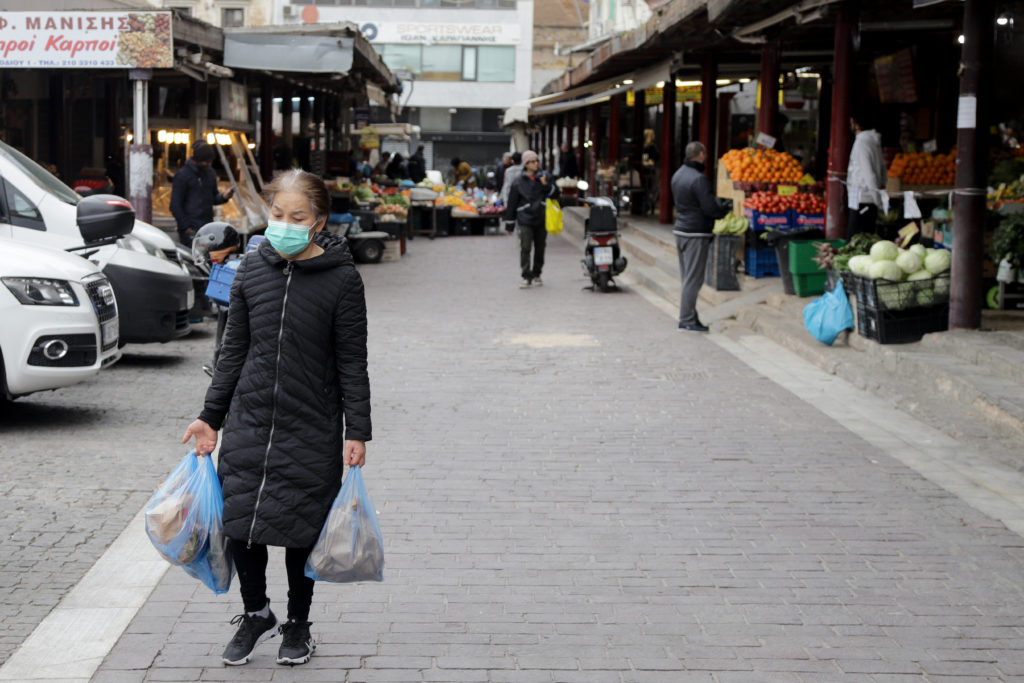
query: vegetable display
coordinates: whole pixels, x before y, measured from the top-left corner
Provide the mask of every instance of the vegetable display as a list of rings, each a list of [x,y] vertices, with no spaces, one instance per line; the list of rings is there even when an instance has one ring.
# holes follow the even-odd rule
[[[797,183],[805,175],[799,161],[787,153],[768,149],[748,149],[730,149],[720,160],[734,181],[768,181]]]
[[[731,212],[727,216],[716,221],[713,228],[713,233],[724,234],[743,234],[748,228],[748,224],[747,220]]]
[[[901,153],[897,154],[888,170],[888,176],[892,178],[898,178],[906,185],[953,185],[955,178],[955,169],[957,152],[954,148],[949,154]]]
[[[764,213],[782,213],[791,208],[803,214],[823,214],[826,209],[826,203],[822,197],[811,194],[796,194],[784,196],[769,192],[754,192],[744,201],[743,206]]]

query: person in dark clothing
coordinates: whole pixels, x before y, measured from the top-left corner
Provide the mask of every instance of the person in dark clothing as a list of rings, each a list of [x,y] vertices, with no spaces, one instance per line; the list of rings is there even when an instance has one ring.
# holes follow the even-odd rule
[[[671,177],[671,188],[676,211],[676,218],[673,232],[676,238],[682,286],[679,323],[679,330],[707,332],[708,328],[699,322],[696,310],[696,302],[704,277],[714,221],[728,214],[731,207],[720,202],[714,195],[710,181],[704,173],[706,150],[700,142],[691,142],[685,147],[685,162]]]
[[[419,145],[414,153],[408,161],[407,170],[409,179],[416,183],[421,182],[426,176],[426,163],[424,155],[424,145]]]
[[[195,452],[202,457],[217,447],[217,430],[223,429],[218,470],[223,492],[223,522],[238,576],[245,611],[231,622],[241,624],[221,657],[227,665],[247,664],[258,644],[272,635],[278,624],[266,593],[267,545],[284,546],[288,583],[287,621],[278,630],[284,637],[276,659],[279,664],[304,664],[315,650],[308,623],[314,584],[302,571],[341,486],[343,466],[363,466],[371,433],[369,380],[367,370],[367,317],[363,285],[344,237],[323,233],[331,202],[321,178],[298,169],[281,174],[268,187],[271,207],[265,242],[243,258],[231,287],[228,320],[218,361],[200,416],[188,426],[182,442],[195,437]]]
[[[497,190],[502,190],[504,186],[504,177],[507,169],[512,166],[512,154],[509,152],[505,152],[502,157],[501,162],[497,167],[495,172],[494,183]]]
[[[579,178],[579,167],[576,155],[570,145],[566,143],[562,143],[560,147],[559,164],[559,176],[565,178]]]
[[[402,180],[406,175],[406,165],[404,159],[400,153],[395,153],[388,164],[386,171],[388,177],[394,180]]]
[[[541,272],[543,267],[547,232],[545,223],[546,215],[546,199],[559,197],[559,189],[548,177],[547,173],[539,170],[539,158],[536,152],[527,149],[522,156],[523,170],[520,176],[512,182],[505,214],[506,230],[511,232],[518,227],[520,242],[520,264],[522,276],[520,288],[528,288],[532,286],[542,286]],[[533,253],[533,263],[531,268],[531,249]]]
[[[204,141],[197,141],[193,148],[193,155],[173,177],[170,210],[175,219],[180,242],[187,247],[191,247],[192,239],[197,230],[214,219],[213,205],[226,203],[234,195],[234,188],[230,188],[222,193],[217,190],[217,174],[212,168],[214,149]]]

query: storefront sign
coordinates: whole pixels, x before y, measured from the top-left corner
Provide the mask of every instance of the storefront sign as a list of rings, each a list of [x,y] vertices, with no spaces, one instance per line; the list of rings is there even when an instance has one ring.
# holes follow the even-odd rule
[[[236,122],[249,123],[249,105],[247,91],[244,85],[230,81],[222,80],[220,84],[220,95],[221,117],[226,120]]]
[[[882,103],[902,103],[909,104],[916,103],[918,99],[915,84],[913,59],[911,50],[907,48],[896,53],[875,59],[874,68],[879,91],[879,98]]]
[[[365,37],[375,43],[395,44],[400,43],[412,43],[457,44],[461,45],[476,44],[518,44],[521,39],[520,25],[514,24],[423,22],[372,22],[363,25],[361,29]]]
[[[139,11],[127,12],[59,11],[45,12],[0,12],[0,68],[168,68],[173,67],[171,13]]]
[[[701,86],[676,86],[676,103],[693,102],[699,103],[701,100]],[[653,87],[645,89],[645,106],[650,106],[662,104],[664,99],[663,88]],[[633,106],[635,99],[634,91],[630,90],[626,92],[626,100],[627,106]]]

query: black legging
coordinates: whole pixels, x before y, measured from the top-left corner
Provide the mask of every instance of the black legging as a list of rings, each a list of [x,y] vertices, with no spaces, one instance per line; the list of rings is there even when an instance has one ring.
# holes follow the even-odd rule
[[[245,612],[258,612],[268,604],[267,592],[266,569],[268,562],[267,545],[255,544],[248,548],[246,542],[231,539],[231,549],[239,581]],[[304,575],[304,568],[312,548],[286,548],[285,562],[289,585],[287,611],[288,618],[297,621],[308,621],[315,581]]]

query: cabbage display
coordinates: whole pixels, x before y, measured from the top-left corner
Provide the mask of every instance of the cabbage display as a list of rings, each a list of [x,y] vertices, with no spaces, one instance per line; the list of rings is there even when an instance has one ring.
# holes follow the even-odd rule
[[[905,274],[911,274],[920,270],[922,266],[922,259],[915,253],[911,251],[904,251],[897,256],[895,262]]]
[[[874,260],[868,269],[868,276],[874,279],[883,279],[893,281],[900,281],[904,274],[902,269],[892,260]]]
[[[932,249],[926,256],[924,260],[924,268],[934,275],[944,272],[950,268],[951,264],[950,252],[943,249]]]
[[[899,253],[899,249],[894,242],[887,240],[880,240],[871,246],[870,253],[871,258],[876,261],[895,261]]]

